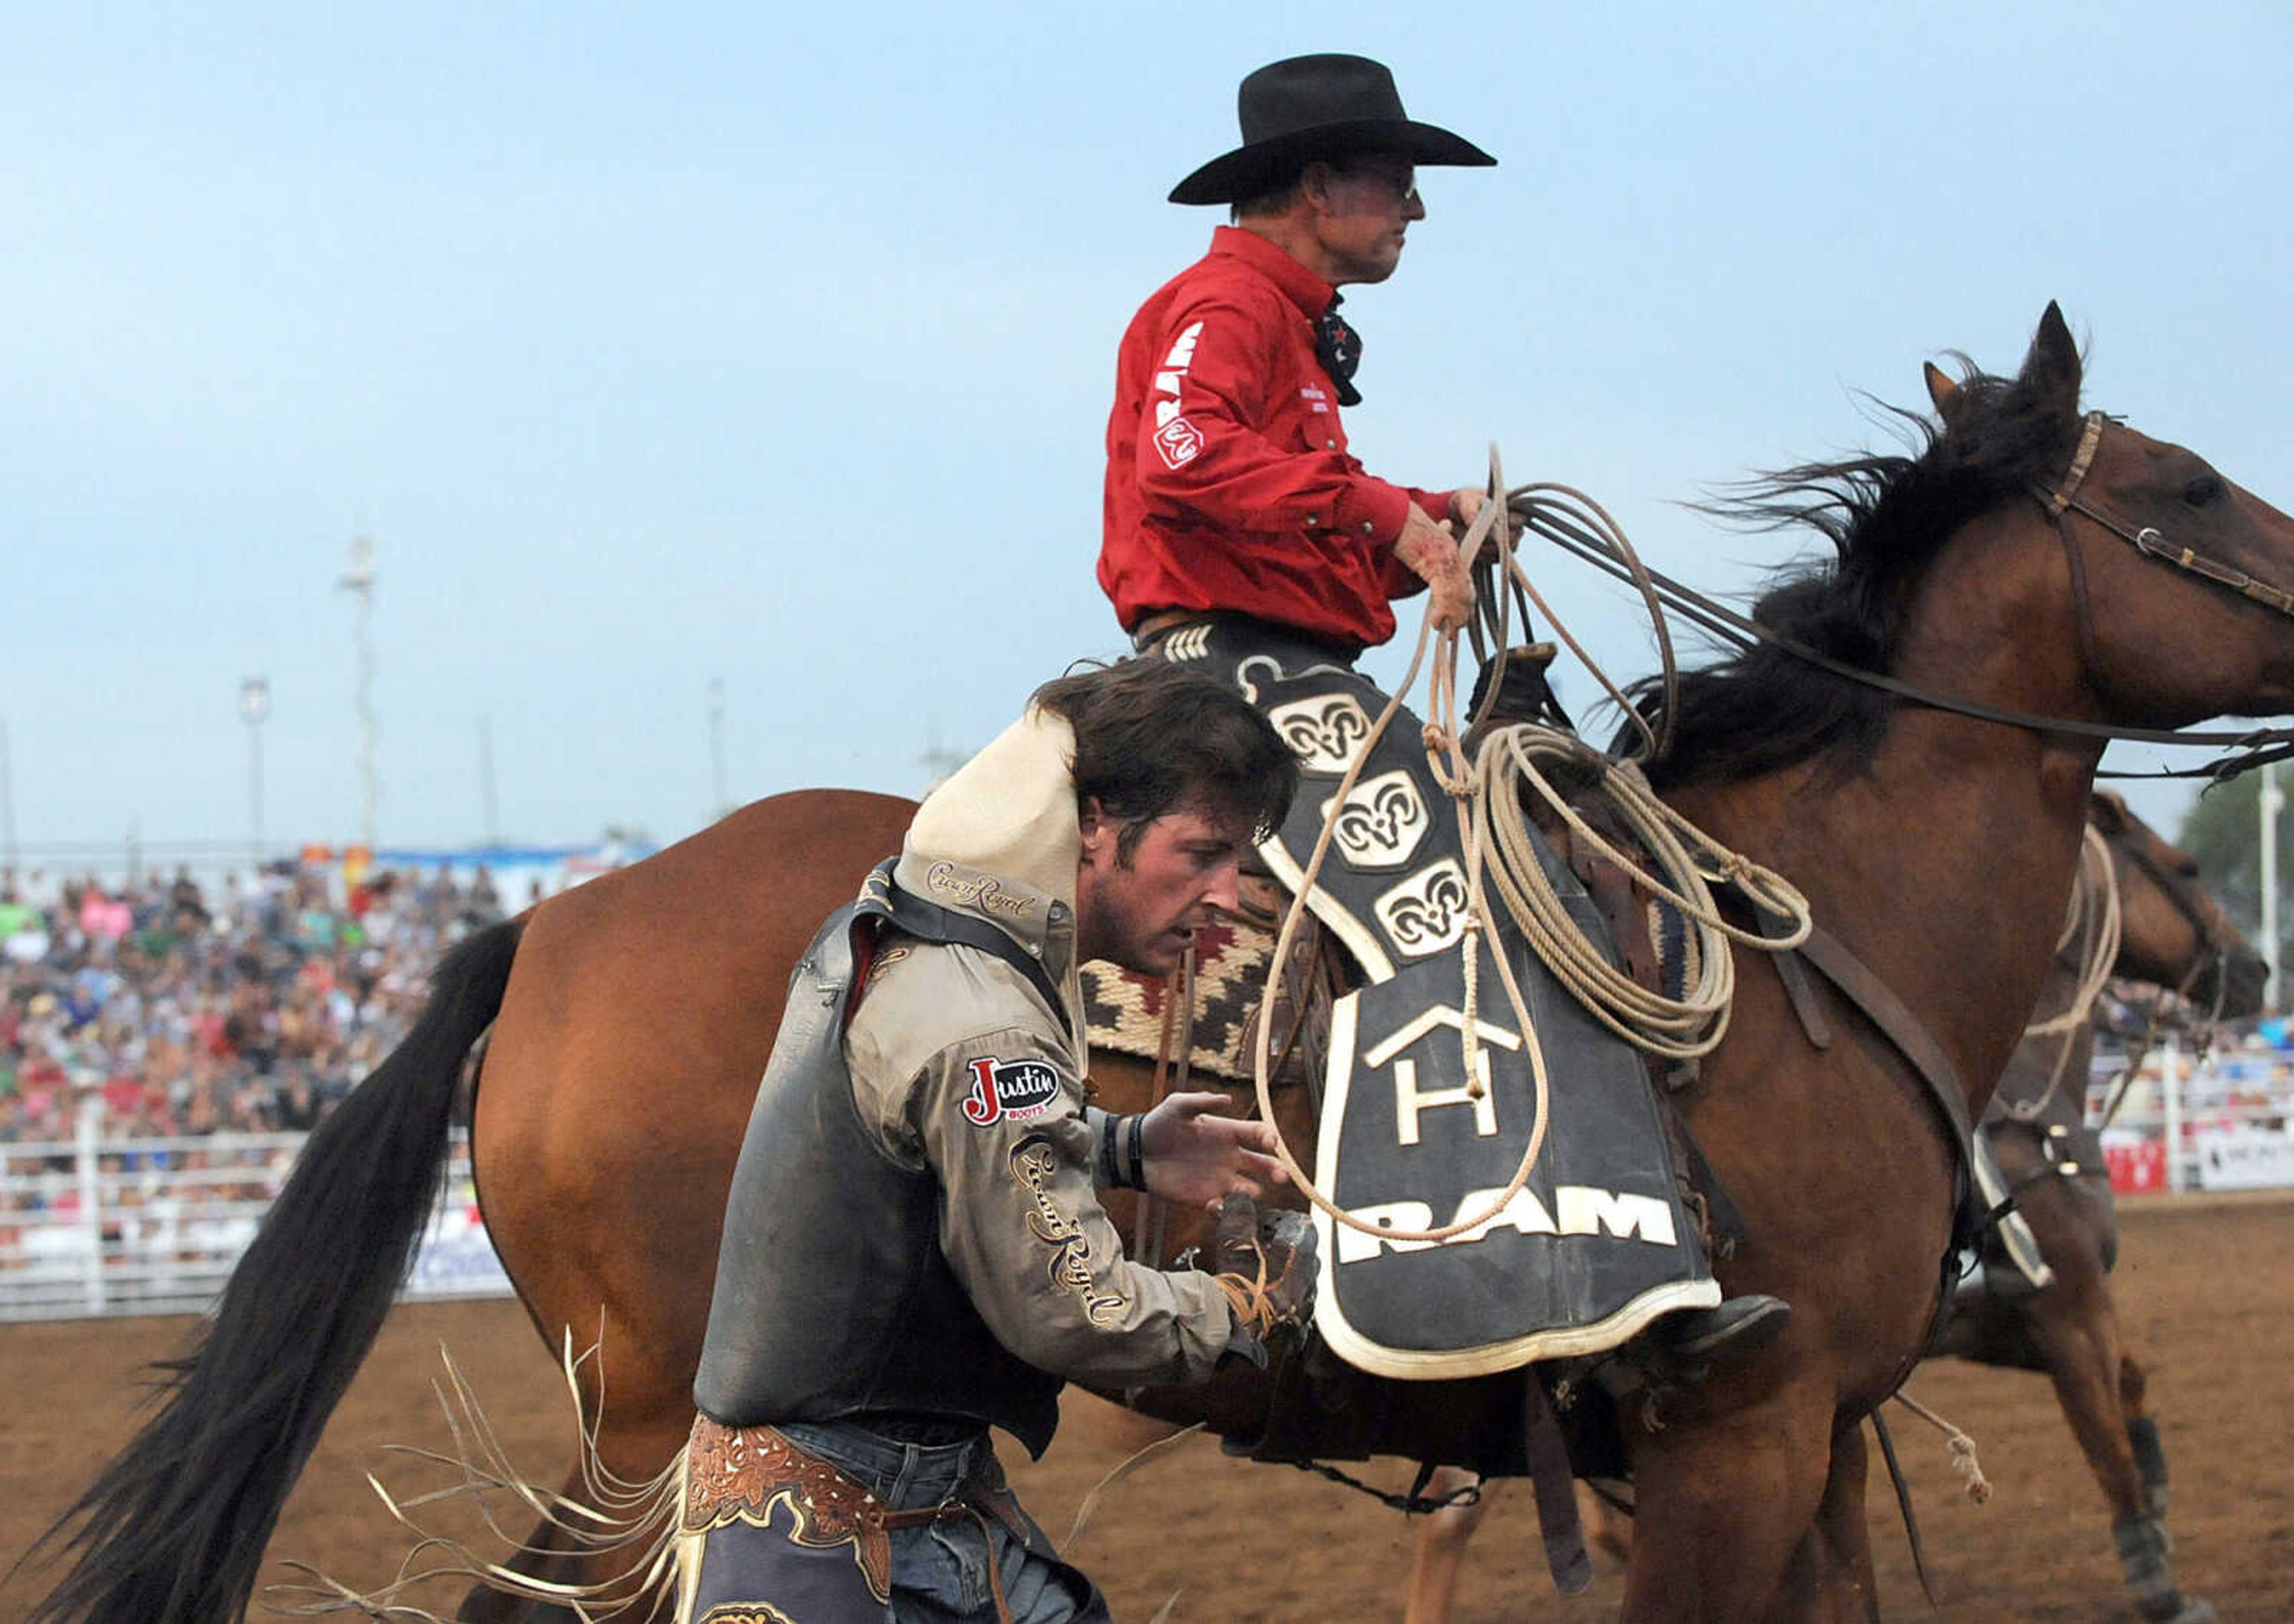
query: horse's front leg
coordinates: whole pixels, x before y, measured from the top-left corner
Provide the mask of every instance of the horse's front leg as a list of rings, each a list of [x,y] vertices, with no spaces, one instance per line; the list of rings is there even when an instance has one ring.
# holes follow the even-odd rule
[[[1730,1410],[1720,1390],[1701,1395],[1700,1415],[1664,1417],[1661,1430],[1647,1433],[1626,1404],[1636,1506],[1622,1618],[1623,1624],[1767,1624],[1770,1620],[1825,1619],[1824,1613],[1786,1610],[1786,1581],[1802,1562],[1832,1475],[1834,1401],[1828,1384],[1803,1381]]]
[[[1420,1524],[1405,1605],[1404,1624],[1448,1624],[1452,1616],[1456,1585],[1466,1548],[1486,1514],[1490,1498],[1500,1485],[1493,1480],[1485,1483],[1477,1498],[1468,1502],[1446,1506],[1428,1514]],[[1435,1472],[1424,1491],[1437,1499],[1458,1492],[1473,1483],[1476,1474],[1462,1468],[1444,1466]]]
[[[1796,1556],[1786,1589],[1800,1608],[1778,1615],[1825,1620],[1826,1624],[1878,1624],[1880,1614],[1866,1511],[1868,1452],[1860,1421],[1850,1425],[1834,1437],[1829,1475],[1813,1527]]]
[[[2058,1263],[2057,1285],[2032,1298],[2024,1310],[2029,1329],[2043,1355],[2061,1409],[2117,1523],[2149,1513],[2151,1506],[2120,1406],[2118,1377],[2120,1360],[2119,1334],[2108,1290],[2098,1272],[2090,1281],[2065,1272]]]

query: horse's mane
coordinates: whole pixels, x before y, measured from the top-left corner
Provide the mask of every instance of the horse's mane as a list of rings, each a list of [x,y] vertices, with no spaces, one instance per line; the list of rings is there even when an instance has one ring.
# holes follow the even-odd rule
[[[1843,662],[1886,673],[1893,668],[1896,638],[1910,589],[1959,526],[2059,475],[2070,459],[2075,428],[2040,388],[2023,378],[1989,377],[1956,354],[1965,377],[1946,423],[1883,403],[1876,410],[1903,432],[1913,455],[1867,454],[1759,475],[1696,508],[1737,527],[1767,531],[1809,525],[1830,540],[1836,556],[1828,562],[1782,570],[1752,610],[1758,622]],[[1825,756],[1843,776],[1863,770],[1885,732],[1894,702],[1884,693],[1830,674],[1764,642],[1732,658],[1680,676],[1672,746],[1647,768],[1656,788],[1737,781]],[[1636,706],[1650,716],[1662,705],[1661,684],[1651,678],[1631,689]]]

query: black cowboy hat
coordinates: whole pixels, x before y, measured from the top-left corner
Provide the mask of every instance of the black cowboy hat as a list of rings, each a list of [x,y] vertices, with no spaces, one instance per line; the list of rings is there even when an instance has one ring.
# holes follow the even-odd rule
[[[1203,165],[1173,189],[1168,200],[1182,204],[1232,203],[1252,196],[1288,179],[1310,161],[1367,151],[1393,152],[1419,166],[1494,166],[1496,159],[1451,132],[1407,118],[1389,69],[1374,61],[1349,54],[1316,54],[1287,59],[1258,69],[1242,80],[1237,97],[1242,146]]]

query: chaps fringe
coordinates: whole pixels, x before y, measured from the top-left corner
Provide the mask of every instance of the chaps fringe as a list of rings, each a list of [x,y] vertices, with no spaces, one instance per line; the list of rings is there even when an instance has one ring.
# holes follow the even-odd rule
[[[443,1469],[460,1481],[402,1500],[371,1474],[367,1480],[394,1519],[417,1538],[392,1581],[363,1594],[302,1563],[288,1563],[305,1582],[266,1587],[264,1600],[280,1613],[306,1617],[342,1614],[412,1624],[448,1624],[405,1599],[411,1591],[449,1580],[476,1583],[508,1596],[565,1607],[584,1624],[601,1624],[631,1611],[647,1617],[672,1584],[686,1474],[683,1451],[655,1479],[640,1483],[614,1475],[598,1457],[596,1420],[585,1415],[579,1379],[585,1366],[598,1371],[599,1410],[604,1405],[601,1347],[596,1344],[576,1357],[568,1332],[560,1356],[579,1433],[580,1498],[533,1484],[518,1474],[449,1351],[441,1347],[446,1383],[434,1385],[454,1441],[451,1454],[401,1444],[388,1449]],[[616,1556],[626,1558],[606,1579],[578,1584],[541,1579],[483,1556],[460,1539],[431,1531],[425,1518],[442,1504],[470,1507],[513,1561],[523,1556],[593,1563]],[[520,1518],[531,1517],[557,1531],[564,1544],[549,1549],[526,1543],[504,1526],[506,1497]]]

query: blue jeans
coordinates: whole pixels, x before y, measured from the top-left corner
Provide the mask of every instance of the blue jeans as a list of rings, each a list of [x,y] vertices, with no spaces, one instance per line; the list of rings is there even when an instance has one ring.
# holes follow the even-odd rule
[[[1049,1540],[1028,1520],[1034,1539],[1025,1544],[993,1516],[983,1519],[963,1517],[891,1532],[891,1624],[996,1624],[997,1615],[988,1575],[993,1562],[1014,1624],[1105,1624],[1108,1615],[1103,1597],[1086,1577],[1053,1555]],[[980,1475],[1001,1487],[1002,1476],[988,1434],[968,1442],[938,1446],[903,1442],[850,1424],[791,1424],[777,1428],[785,1438],[863,1483],[892,1511],[930,1507],[952,1498],[967,1482]]]

